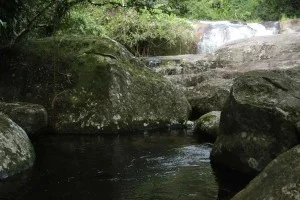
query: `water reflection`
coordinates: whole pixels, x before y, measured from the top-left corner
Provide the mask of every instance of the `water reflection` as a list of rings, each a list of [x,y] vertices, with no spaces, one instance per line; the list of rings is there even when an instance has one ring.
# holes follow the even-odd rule
[[[145,199],[198,199],[209,200],[217,198],[218,188],[209,161],[209,154],[212,147],[208,144],[197,144],[195,138],[183,132],[170,132],[168,133],[149,133],[142,135],[134,135],[106,137],[98,136],[46,136],[37,139],[33,142],[37,153],[37,159],[33,169],[22,174],[0,183],[0,199],[92,199]]]

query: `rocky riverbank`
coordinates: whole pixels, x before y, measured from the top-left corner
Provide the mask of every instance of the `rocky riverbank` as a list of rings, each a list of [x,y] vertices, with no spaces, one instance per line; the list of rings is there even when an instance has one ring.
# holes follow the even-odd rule
[[[145,63],[156,63],[153,70],[163,75],[178,87],[183,88],[192,107],[192,118],[198,119],[195,132],[203,138],[210,134],[212,139],[216,139],[211,154],[211,161],[215,166],[232,170],[251,178],[259,174],[259,178],[254,179],[262,179],[265,167],[274,159],[287,151],[300,143],[300,134],[299,130],[300,116],[300,34],[294,32],[278,35],[258,37],[232,42],[223,46],[213,54],[193,55],[147,58]],[[287,177],[282,182],[278,179],[280,183],[270,186],[276,193],[264,193],[264,197],[276,194],[287,199],[299,199],[299,182]],[[220,127],[214,128],[218,124],[217,117],[209,117],[212,111],[221,111]],[[236,199],[241,199],[252,190],[252,183]],[[251,199],[261,199],[261,192],[253,193]],[[293,168],[292,173],[299,177],[298,168]],[[276,171],[272,176],[281,177],[280,172]],[[289,162],[294,162],[295,156]],[[256,185],[260,181],[254,181]]]
[[[3,102],[22,101],[44,105],[49,115],[50,127],[57,133],[83,134],[112,133],[137,130],[150,129],[180,125],[184,125],[187,120],[190,110],[190,106],[183,92],[164,79],[161,75],[154,73],[137,60],[122,46],[116,42],[107,38],[71,38],[47,38],[16,45],[7,49],[2,49],[1,54],[5,59],[1,67],[1,97]]]
[[[261,182],[267,184],[273,180],[266,178],[270,174],[279,180],[267,191],[275,190],[275,193],[257,191],[251,199],[256,199],[280,195],[286,199],[297,199],[299,195],[299,180],[294,180],[292,175],[282,179],[279,171],[272,168],[285,168],[282,163],[293,166],[296,161],[300,136],[300,33],[288,33],[279,35],[257,37],[232,42],[223,46],[212,54],[159,57],[144,59],[148,67],[135,58],[122,46],[116,42],[107,38],[48,38],[32,41],[7,48],[2,48],[0,54],[3,59],[1,63],[0,96],[0,111],[5,113],[22,127],[10,131],[13,122],[6,116],[2,121],[5,126],[0,132],[5,142],[7,136],[17,132],[23,139],[27,137],[23,129],[32,134],[50,126],[58,134],[89,134],[114,133],[174,126],[184,126],[189,118],[198,119],[195,133],[208,135],[215,140],[211,155],[211,161],[215,166],[230,169],[251,177],[258,175],[247,188],[233,198],[242,199]],[[22,158],[14,158],[15,146],[4,146],[0,159],[17,160],[10,163],[18,163],[16,168],[4,160],[0,172],[3,178],[30,167],[34,159],[34,154],[28,139],[24,139],[25,144],[10,138],[14,145],[26,147],[25,151],[17,154]],[[296,166],[291,170],[294,176],[299,176],[299,170]]]

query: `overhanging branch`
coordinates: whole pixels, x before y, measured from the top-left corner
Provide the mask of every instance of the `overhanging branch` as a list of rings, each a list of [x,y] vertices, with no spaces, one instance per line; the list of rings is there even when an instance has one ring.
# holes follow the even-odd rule
[[[50,7],[54,5],[54,2],[51,2],[32,18],[27,25],[22,31],[15,35],[17,36],[11,41],[11,45],[12,44],[21,40],[22,40],[23,37],[33,28],[36,21],[40,16],[44,14],[46,10],[50,8]]]

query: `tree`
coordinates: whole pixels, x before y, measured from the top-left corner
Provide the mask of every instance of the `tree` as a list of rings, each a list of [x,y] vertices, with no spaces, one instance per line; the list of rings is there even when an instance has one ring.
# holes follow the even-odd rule
[[[12,44],[16,42],[24,40],[28,35],[30,33],[34,32],[35,35],[52,36],[58,29],[63,19],[73,6],[80,4],[89,4],[101,7],[101,6],[110,5],[116,7],[122,7],[124,6],[133,7],[137,9],[144,8],[151,9],[155,2],[155,0],[126,0],[81,0],[22,0],[24,1],[16,0],[0,0],[0,36],[1,42],[0,44],[4,44],[8,43]]]

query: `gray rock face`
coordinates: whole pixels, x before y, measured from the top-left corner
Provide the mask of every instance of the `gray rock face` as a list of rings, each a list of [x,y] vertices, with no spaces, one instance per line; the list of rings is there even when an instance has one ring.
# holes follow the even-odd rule
[[[46,128],[48,124],[48,118],[46,110],[43,106],[35,104],[23,103],[10,103],[0,102],[0,112],[2,112],[6,114],[11,119],[19,125],[28,135],[32,135]]]
[[[183,124],[187,119],[190,111],[190,106],[184,94],[161,76],[153,72],[139,62],[120,44],[107,38],[93,38],[47,38],[29,42],[21,46],[17,46],[10,50],[11,54],[16,54],[11,59],[20,58],[20,60],[13,60],[12,63],[22,63],[14,73],[27,73],[28,77],[22,76],[16,76],[12,81],[1,84],[11,88],[20,88],[24,89],[15,98],[45,106],[51,117],[52,126],[59,133],[111,133],[119,131],[130,131],[138,129],[149,129]],[[22,68],[23,63],[35,67]],[[3,76],[11,76],[12,72],[10,71]],[[6,58],[10,58],[10,54],[6,51]]]
[[[187,94],[188,100],[190,102],[192,109],[196,112],[200,114],[204,114],[209,112],[212,111],[218,110],[222,110],[224,105],[226,101],[229,96],[231,85],[232,87],[233,80],[231,79],[223,79],[218,78],[214,79],[211,79],[204,81],[200,83],[195,87]]]
[[[299,66],[300,48],[299,39],[300,41],[300,33],[291,33],[289,34],[282,34],[267,36],[254,37],[247,39],[234,41],[222,46],[213,54],[190,55],[168,56],[154,57],[145,59],[145,63],[150,63],[154,60],[156,64],[151,66],[155,69],[154,70],[164,75],[172,80],[175,80],[174,83],[181,84],[187,87],[196,85],[200,82],[212,78],[224,78],[235,77],[245,72],[257,70],[270,70],[287,69]],[[195,79],[196,75],[198,82],[190,84],[189,83],[188,79]]]
[[[253,179],[245,189],[241,191],[232,198],[232,200],[251,200],[255,199],[259,200],[266,199],[273,199],[296,200],[300,200],[300,164],[300,145],[299,145],[280,155],[269,164],[258,176]]]
[[[255,37],[243,40],[238,40],[227,44],[219,48],[214,55],[210,54],[194,55],[186,55],[162,57],[155,57],[156,61],[155,70],[163,75],[175,84],[185,88],[189,101],[194,109],[198,109],[199,115],[215,110],[219,110],[224,104],[230,85],[228,79],[232,79],[241,75],[249,71],[262,70],[283,70],[300,67],[300,42],[300,33],[286,34],[269,36]],[[211,102],[215,102],[217,104],[208,106]],[[148,58],[150,60],[155,58]],[[227,79],[222,81],[221,79]]]
[[[282,71],[274,72],[260,71],[250,72],[236,79],[232,87],[230,96],[222,112],[220,124],[220,132],[212,150],[211,158],[214,163],[228,167],[250,175],[254,175],[261,171],[271,160],[283,152],[299,143],[299,133],[297,133],[296,124],[300,119],[300,76],[296,79],[289,78],[289,73],[294,74],[299,73],[300,67],[291,71]]]
[[[283,69],[287,69],[299,66],[300,62],[299,58],[300,56],[300,45],[298,41],[300,40],[300,33],[294,33],[292,34],[287,34],[268,36],[255,37],[244,40],[239,40],[226,44],[216,51],[216,61],[220,66],[224,70],[238,70],[239,73],[256,70],[268,70]]]
[[[281,28],[280,33],[283,34],[287,34],[291,33],[300,32],[300,19],[291,19],[289,20],[285,20],[280,22],[280,30]]]
[[[220,122],[221,111],[213,111],[201,116],[197,121],[196,119],[196,124],[194,132],[199,135],[205,137],[212,139],[214,141],[216,140],[218,133],[219,126]]]
[[[203,72],[213,68],[215,63],[214,58],[209,54],[197,54],[193,55],[189,55],[167,56],[161,56],[145,58],[142,59],[145,64],[150,67],[154,71],[163,75],[170,80],[175,84],[180,85],[186,87],[196,86],[199,82],[203,81],[205,77],[202,77]]]
[[[22,128],[16,124],[6,116],[0,113],[0,179],[3,179],[27,169],[32,166],[35,158],[34,150],[32,145],[28,137]]]

